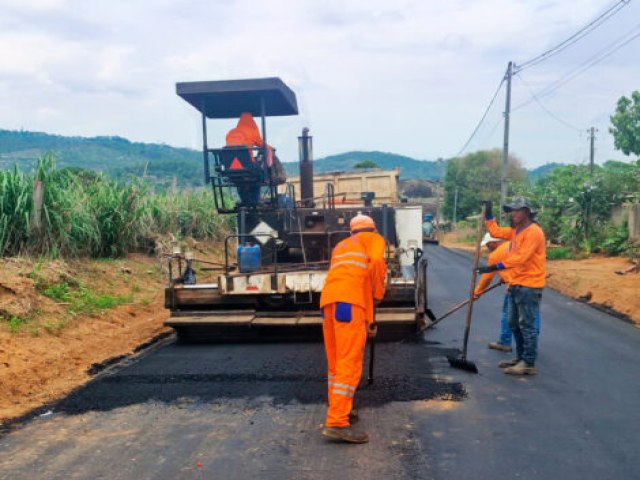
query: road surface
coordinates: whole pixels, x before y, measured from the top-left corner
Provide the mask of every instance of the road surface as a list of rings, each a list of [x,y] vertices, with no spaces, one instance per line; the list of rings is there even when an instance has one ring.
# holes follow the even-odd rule
[[[545,291],[542,304],[542,328],[537,376],[520,378],[504,375],[496,364],[509,355],[486,349],[487,343],[497,339],[502,296],[499,289],[476,303],[468,358],[478,363],[479,376],[450,368],[445,358],[462,344],[465,311],[457,312],[417,341],[378,345],[375,385],[362,387],[357,396],[362,422],[372,440],[366,445],[327,444],[319,435],[324,413],[325,384],[323,351],[321,344],[248,344],[187,346],[170,343],[103,374],[46,412],[0,437],[0,479],[326,479],[511,479],[638,479],[640,457],[637,453],[640,436],[640,329],[552,291]],[[471,265],[470,256],[431,245],[425,249],[430,261],[429,273],[430,305],[437,315],[467,297]]]

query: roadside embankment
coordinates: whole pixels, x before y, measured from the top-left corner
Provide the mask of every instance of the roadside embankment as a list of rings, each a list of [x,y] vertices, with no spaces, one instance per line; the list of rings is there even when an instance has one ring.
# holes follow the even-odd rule
[[[161,264],[157,258],[139,254],[116,260],[40,260],[28,258],[0,258],[0,422],[23,415],[33,409],[57,400],[91,378],[90,369],[112,358],[131,354],[138,346],[169,330],[162,325],[169,313],[164,307],[164,288],[167,280]],[[220,254],[202,251],[196,254],[200,257],[215,261]]]

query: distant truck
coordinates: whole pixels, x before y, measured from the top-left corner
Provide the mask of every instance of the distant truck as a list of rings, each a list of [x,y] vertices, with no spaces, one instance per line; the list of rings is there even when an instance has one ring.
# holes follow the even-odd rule
[[[422,229],[423,239],[423,243],[427,243],[438,244],[437,235],[437,228],[434,222],[434,218],[432,214],[424,214],[423,217]]]

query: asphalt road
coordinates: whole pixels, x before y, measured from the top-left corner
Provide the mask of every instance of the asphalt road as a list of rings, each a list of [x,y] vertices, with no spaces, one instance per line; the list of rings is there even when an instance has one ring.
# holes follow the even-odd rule
[[[323,350],[320,344],[165,345],[104,374],[42,415],[0,437],[0,479],[245,479],[404,478],[427,479],[638,479],[640,427],[640,381],[640,330],[620,320],[551,291],[545,291],[542,304],[542,328],[537,376],[520,378],[504,375],[496,364],[508,354],[487,350],[487,342],[497,339],[502,293],[496,290],[476,303],[468,357],[479,365],[479,376],[450,368],[444,357],[462,344],[465,311],[457,312],[418,341],[378,345],[375,383],[358,391],[358,408],[372,442],[363,446],[326,443],[319,434],[324,414],[325,383]],[[428,245],[430,304],[437,315],[467,297],[471,263],[469,256]]]

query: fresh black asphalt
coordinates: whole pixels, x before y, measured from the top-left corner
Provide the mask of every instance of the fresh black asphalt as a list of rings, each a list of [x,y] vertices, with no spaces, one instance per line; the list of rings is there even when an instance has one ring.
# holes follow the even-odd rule
[[[497,339],[502,295],[499,288],[475,304],[468,358],[478,364],[479,376],[450,368],[446,359],[462,342],[465,310],[452,315],[418,341],[378,344],[375,382],[357,393],[362,426],[372,436],[370,444],[355,446],[326,443],[319,435],[324,413],[326,383],[322,345],[313,343],[198,345],[169,344],[109,372],[67,397],[45,414],[0,437],[0,479],[147,479],[259,478],[264,479],[382,478],[449,479],[625,479],[638,478],[640,459],[637,453],[640,430],[638,368],[640,364],[640,329],[547,289],[544,293],[538,376],[519,378],[505,376],[496,364],[509,354],[487,350],[486,343]],[[468,255],[428,245],[430,306],[437,316],[468,296],[471,262]]]

